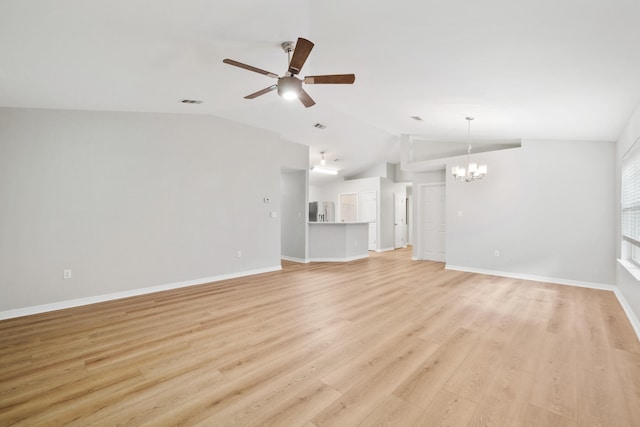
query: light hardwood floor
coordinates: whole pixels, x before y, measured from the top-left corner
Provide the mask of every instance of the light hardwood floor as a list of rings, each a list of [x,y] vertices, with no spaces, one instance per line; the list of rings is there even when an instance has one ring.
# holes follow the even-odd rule
[[[536,426],[640,426],[640,343],[612,292],[510,279],[444,270],[441,263],[411,261],[409,250],[400,250],[345,264],[320,263],[307,265],[284,263],[282,271],[4,321],[0,322],[0,425],[105,426],[119,425],[286,426]]]

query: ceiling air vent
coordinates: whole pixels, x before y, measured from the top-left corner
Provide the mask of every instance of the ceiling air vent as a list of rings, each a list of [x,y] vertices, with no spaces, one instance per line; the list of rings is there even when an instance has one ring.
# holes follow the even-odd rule
[[[313,126],[316,128],[321,129],[325,129],[326,127],[327,126],[320,123],[317,123]]]
[[[190,104],[200,104],[204,102],[200,100],[198,100],[184,99],[180,101],[181,103]]]

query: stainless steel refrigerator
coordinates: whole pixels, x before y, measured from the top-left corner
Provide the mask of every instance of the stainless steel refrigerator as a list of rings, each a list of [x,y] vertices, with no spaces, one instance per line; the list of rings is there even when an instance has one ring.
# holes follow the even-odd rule
[[[309,222],[335,222],[335,209],[334,202],[321,202],[315,201],[309,203]]]

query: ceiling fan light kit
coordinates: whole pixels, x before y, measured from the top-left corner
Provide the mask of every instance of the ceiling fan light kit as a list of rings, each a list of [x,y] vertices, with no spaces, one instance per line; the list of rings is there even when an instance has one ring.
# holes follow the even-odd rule
[[[332,175],[337,175],[338,173],[338,171],[337,170],[324,167],[320,166],[315,166],[310,169],[310,170],[314,172],[317,172]]]
[[[296,75],[299,74],[311,51],[314,46],[312,42],[303,38],[299,38],[295,44],[291,41],[283,42],[281,46],[288,56],[288,71],[281,77],[274,73],[233,60],[228,58],[223,60],[224,63],[278,79],[277,83],[266,88],[250,94],[244,97],[246,99],[253,99],[277,89],[278,95],[285,99],[290,100],[298,98],[307,109],[316,103],[302,87],[302,83],[309,84],[353,84],[355,80],[355,74],[350,74],[307,76],[302,79],[297,78]]]
[[[326,161],[325,157],[326,151],[322,151],[320,152],[321,156],[320,164],[319,166],[317,165],[310,168],[310,171],[322,173],[332,175],[336,175],[338,174],[338,170],[327,167],[326,166]]]
[[[302,90],[302,82],[298,79],[294,77],[282,77],[278,79],[277,90],[278,95],[287,100],[293,100],[298,98]]]
[[[471,144],[470,127],[473,117],[466,117],[468,124],[468,134],[467,167],[456,166],[452,167],[452,175],[456,181],[461,181],[470,182],[484,178],[488,170],[487,165],[483,164],[479,165],[470,161],[471,149],[472,148]]]

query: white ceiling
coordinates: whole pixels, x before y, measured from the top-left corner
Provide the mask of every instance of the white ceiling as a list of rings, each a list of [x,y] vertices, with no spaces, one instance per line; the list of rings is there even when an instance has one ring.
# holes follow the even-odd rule
[[[0,5],[0,106],[209,114],[276,131],[289,140],[310,145],[310,165],[319,163],[320,151],[326,150],[330,165],[342,169],[341,175],[351,175],[384,161],[399,161],[399,134],[422,135],[430,139],[465,139],[467,130],[465,116],[475,116],[471,134],[478,139],[530,139],[616,140],[640,97],[640,0],[539,0],[526,2],[510,0],[398,0],[392,1],[358,0],[237,0],[225,2],[208,0],[55,0],[1,0]],[[273,93],[247,101],[243,96],[273,84],[270,78],[221,63],[226,57],[283,75],[288,61],[279,44],[302,36],[316,44],[300,75],[356,73],[355,85],[311,85],[305,88],[318,104],[306,110],[299,102],[287,102]],[[187,105],[178,102],[184,98],[204,100],[202,105]],[[317,122],[327,125],[325,131],[313,128]],[[414,115],[424,118],[421,123],[410,119]]]

